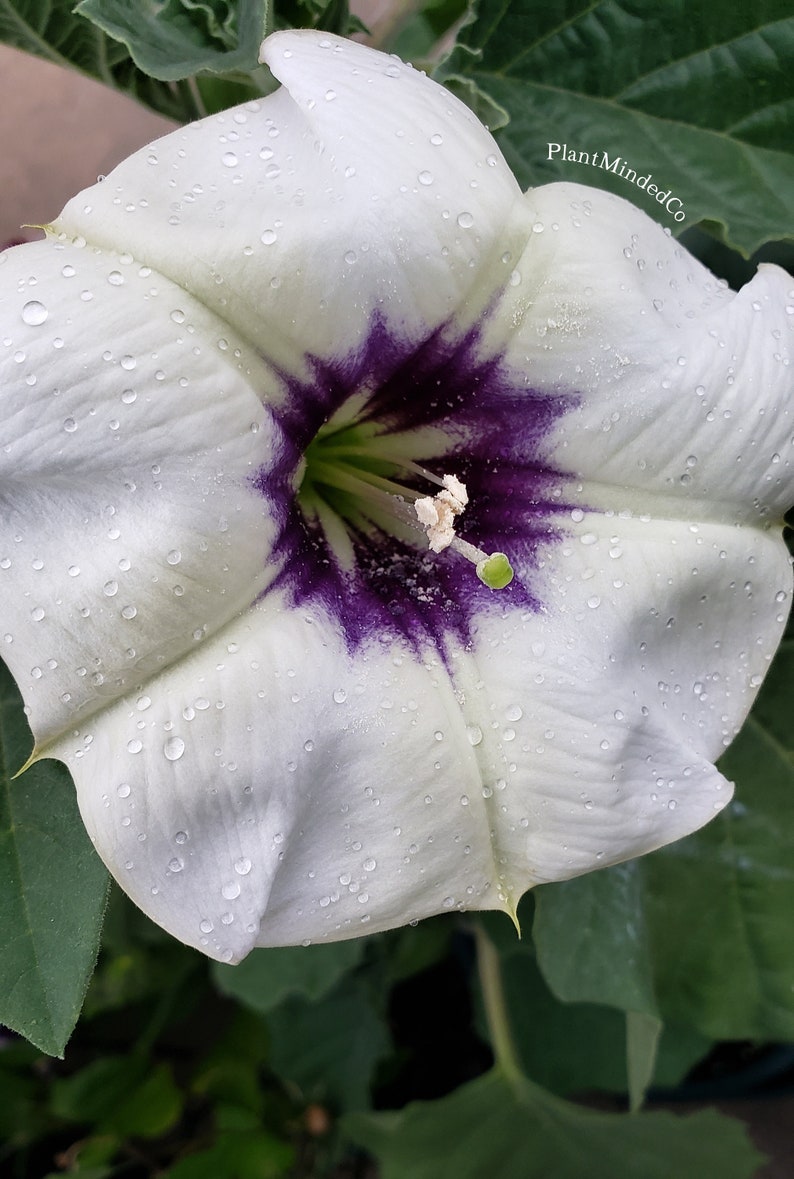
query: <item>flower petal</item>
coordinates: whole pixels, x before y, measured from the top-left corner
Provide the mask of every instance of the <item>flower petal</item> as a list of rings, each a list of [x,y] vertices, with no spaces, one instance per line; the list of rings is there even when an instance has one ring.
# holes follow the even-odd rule
[[[536,883],[565,878],[651,850],[698,828],[730,800],[731,790],[712,764],[742,721],[777,641],[784,610],[778,599],[791,577],[781,546],[758,530],[743,529],[741,553],[727,526],[656,525],[594,516],[573,522],[563,546],[549,546],[543,568],[544,614],[484,615],[474,650],[457,652],[448,670],[434,657],[421,662],[398,644],[350,657],[325,619],[285,610],[270,596],[187,659],[146,686],[153,705],[142,715],[131,700],[120,702],[54,749],[75,775],[82,815],[104,861],[139,906],[182,940],[221,960],[237,960],[255,944],[274,945],[371,933],[453,908],[514,910],[522,893]]]
[[[639,209],[612,194],[564,182],[529,191],[524,214],[534,229],[516,266],[516,285],[508,287],[491,323],[492,336],[509,340],[507,360],[524,369],[532,388],[569,394],[575,407],[560,418],[547,443],[555,465],[587,483],[581,496],[588,505],[686,519],[768,519],[776,523],[790,504],[792,490],[791,453],[794,419],[789,361],[794,283],[782,269],[766,264],[738,294],[730,291]]]
[[[275,34],[264,43],[265,59],[285,86],[266,99],[219,114],[170,134],[126,160],[100,184],[71,200],[53,227],[57,232],[130,253],[189,291],[279,364],[294,368],[310,341],[314,355],[333,354],[341,336],[352,345],[368,330],[372,312],[387,300],[390,314],[411,335],[442,323],[490,268],[504,273],[505,221],[520,192],[493,139],[465,106],[413,68],[361,45],[324,34],[304,31]]]
[[[443,908],[446,896],[464,897],[474,908],[495,879],[487,827],[472,817],[480,792],[479,771],[469,743],[461,740],[459,711],[450,678],[435,659],[425,666],[399,646],[351,659],[339,635],[324,618],[287,610],[271,595],[194,654],[146,686],[153,703],[142,719],[132,702],[119,702],[54,749],[73,770],[83,819],[105,862],[137,904],[177,937],[222,960],[238,959],[254,944],[291,944],[311,938],[336,940],[398,925]]]
[[[775,536],[757,529],[632,518],[574,510],[562,540],[542,553],[538,592],[544,602],[544,613],[529,620],[512,613],[501,621],[485,618],[480,626],[476,665],[488,704],[479,723],[485,739],[495,720],[493,764],[510,762],[499,825],[507,863],[519,865],[518,893],[533,883],[563,879],[653,850],[702,826],[730,800],[731,791],[713,764],[737,733],[753,701],[782,633],[791,591],[791,569],[785,548]]]
[[[129,691],[250,603],[274,574],[265,564],[273,532],[268,506],[252,485],[254,429],[266,451],[278,434],[230,349],[220,349],[217,319],[174,285],[125,259],[86,247],[40,242],[0,254],[0,312],[5,330],[0,360],[3,413],[0,422],[0,581],[3,598],[3,653],[24,694],[39,747],[76,719]]]

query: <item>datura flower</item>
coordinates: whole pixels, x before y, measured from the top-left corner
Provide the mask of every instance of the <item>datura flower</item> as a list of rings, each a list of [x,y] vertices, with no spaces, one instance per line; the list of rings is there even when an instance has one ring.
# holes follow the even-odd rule
[[[1,635],[29,712],[38,757],[58,757],[72,770],[84,823],[109,869],[136,904],[174,935],[219,960],[237,961],[254,946],[345,939],[454,909],[514,911],[524,890],[634,857],[698,829],[728,802],[732,789],[712,764],[741,726],[781,634],[791,575],[779,525],[790,494],[791,410],[784,338],[789,276],[767,264],[739,294],[730,292],[645,214],[615,196],[566,182],[522,193],[489,133],[444,89],[396,59],[335,37],[300,31],[269,37],[262,55],[282,85],[274,94],[178,130],[129,158],[101,183],[73,199],[41,240],[2,255]]]

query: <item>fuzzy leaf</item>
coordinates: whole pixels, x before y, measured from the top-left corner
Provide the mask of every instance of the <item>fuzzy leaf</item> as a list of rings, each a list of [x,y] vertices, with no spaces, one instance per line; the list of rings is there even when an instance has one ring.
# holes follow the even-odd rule
[[[794,61],[794,22],[788,0],[762,0],[750,6],[734,0],[716,6],[706,0],[504,0],[479,6],[479,17],[463,30],[459,44],[436,75],[440,80],[463,79],[509,115],[510,123],[497,138],[522,184],[534,185],[563,179],[605,188],[633,201],[675,233],[702,221],[734,247],[748,254],[767,241],[791,236],[791,221],[786,199],[794,183],[794,165],[790,152],[794,107],[789,84]],[[650,174],[650,181],[681,202],[668,208],[655,196],[649,197],[636,181]],[[635,181],[619,174],[622,164],[634,171]],[[606,170],[618,159],[615,172]]]

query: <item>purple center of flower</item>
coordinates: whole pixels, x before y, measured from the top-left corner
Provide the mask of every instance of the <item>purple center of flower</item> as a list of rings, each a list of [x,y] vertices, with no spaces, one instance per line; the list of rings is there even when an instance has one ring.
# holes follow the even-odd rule
[[[390,641],[402,635],[417,652],[430,643],[443,654],[449,639],[468,645],[479,613],[513,607],[536,610],[541,606],[531,585],[539,545],[558,534],[552,521],[563,508],[560,474],[541,459],[541,443],[556,419],[576,402],[575,396],[541,394],[530,387],[523,374],[509,368],[500,355],[483,356],[479,327],[460,335],[443,326],[419,342],[405,338],[376,316],[363,347],[331,361],[308,356],[309,378],[281,374],[287,386],[286,408],[276,413],[283,432],[283,446],[255,476],[255,485],[275,510],[279,531],[271,559],[281,568],[271,588],[285,590],[294,606],[318,608],[337,621],[351,650],[368,641]],[[409,468],[416,463],[440,475],[453,474],[467,486],[469,502],[456,530],[463,539],[486,552],[506,552],[517,574],[511,584],[496,592],[480,582],[472,564],[452,549],[431,553],[425,533],[400,522],[391,530],[379,491],[372,509],[348,487],[347,475],[384,478],[430,497],[438,491]]]

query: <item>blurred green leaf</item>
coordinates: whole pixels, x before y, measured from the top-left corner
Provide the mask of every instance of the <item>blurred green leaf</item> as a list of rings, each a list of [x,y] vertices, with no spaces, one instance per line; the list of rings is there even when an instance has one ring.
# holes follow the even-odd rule
[[[396,27],[384,47],[406,60],[417,62],[429,56],[434,50],[438,42],[459,21],[465,16],[469,6],[469,0],[425,0],[420,4],[406,7],[393,6]]]
[[[111,1134],[121,1138],[132,1136],[148,1138],[160,1136],[173,1126],[181,1114],[182,1096],[175,1084],[169,1067],[164,1064],[154,1066],[143,1056],[132,1054],[123,1057],[109,1056],[100,1058],[70,1077],[57,1081],[53,1091],[52,1109],[54,1113],[67,1120],[94,1126],[98,1135]]]
[[[269,1062],[280,1077],[297,1085],[305,1101],[318,1101],[343,1110],[365,1108],[370,1104],[370,1082],[376,1063],[389,1050],[390,1043],[386,1026],[375,1012],[364,987],[356,980],[347,980],[320,1001],[312,1004],[300,999],[287,1000],[266,1018],[270,1039]]]
[[[629,1108],[632,1113],[641,1108],[655,1072],[658,1051],[663,1025],[660,1020],[642,1013],[630,1011],[626,1013],[626,1047]]]
[[[258,64],[258,52],[271,18],[269,0],[171,0],[156,4],[129,5],[128,0],[80,0],[74,12],[87,18],[103,32],[126,46],[136,66],[143,72],[160,81],[175,81],[190,77],[200,72],[224,73],[255,70]]]
[[[0,1021],[30,1039],[41,1051],[60,1056],[77,1019],[96,958],[106,894],[106,874],[84,830],[70,777],[60,764],[47,760],[36,764],[15,780],[11,776],[24,764],[33,744],[18,691],[4,664],[0,669]]]
[[[267,1058],[268,1041],[264,1021],[241,1005],[235,1011],[232,1019],[221,1035],[212,1045],[192,1077],[191,1092],[213,1098],[227,1106],[232,1106],[258,1117],[263,1111],[265,1092],[261,1082],[261,1069]]]
[[[184,1098],[175,1083],[169,1066],[162,1062],[149,1070],[143,1080],[129,1091],[103,1122],[103,1127],[123,1138],[133,1137],[156,1138],[168,1131],[175,1125],[181,1115]]]
[[[445,915],[425,920],[416,925],[404,927],[370,938],[369,943],[372,952],[373,968],[378,978],[381,989],[389,989],[399,982],[409,978],[433,966],[449,953],[451,939],[457,927],[455,919]]]
[[[787,196],[794,186],[794,164],[790,153],[794,123],[790,82],[794,61],[794,21],[789,0],[760,0],[750,5],[734,0],[715,5],[709,0],[515,0],[501,4],[480,3],[478,18],[463,30],[457,46],[435,75],[441,80],[464,79],[509,115],[509,124],[497,138],[523,186],[569,179],[623,195],[675,232],[703,221],[741,251],[750,254],[765,241],[792,236]],[[676,222],[665,208],[636,185],[600,166],[603,154],[633,169],[637,178],[651,173],[651,181],[681,201],[686,219]],[[561,148],[550,157],[549,143]]]
[[[246,1130],[229,1133],[222,1133],[210,1148],[185,1157],[163,1174],[162,1179],[241,1179],[277,1179],[288,1174],[295,1158],[294,1149],[287,1143],[262,1130]]]
[[[47,1116],[42,1098],[43,1082],[36,1070],[36,1065],[41,1059],[39,1051],[26,1041],[4,1042],[0,1051],[0,1163],[2,1163],[5,1149],[31,1141],[44,1131],[47,1121]]]
[[[347,941],[306,946],[254,949],[240,965],[213,964],[212,973],[219,990],[224,994],[239,1000],[259,1013],[268,1013],[290,995],[300,995],[310,999],[318,999],[329,992],[342,977],[358,965],[364,953],[365,939],[353,939]]]
[[[692,1026],[712,1038],[794,1040],[794,939],[791,935],[791,914],[794,909],[794,731],[789,718],[794,674],[793,644],[785,643],[768,676],[754,712],[720,765],[726,775],[737,782],[737,798],[703,830],[644,859],[537,891],[534,933],[541,970],[555,993],[563,1000],[598,1002]]]
[[[354,1140],[373,1152],[381,1165],[381,1179],[478,1179],[491,1174],[503,1179],[616,1179],[702,1179],[718,1175],[722,1179],[751,1179],[761,1159],[739,1124],[709,1110],[682,1119],[668,1113],[624,1115],[599,1113],[564,1102],[523,1078],[507,1079],[497,1068],[439,1101],[414,1103],[398,1112],[347,1115],[342,1124]]]

